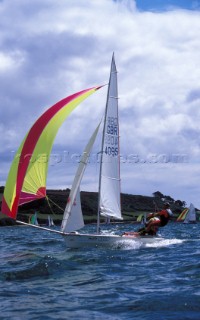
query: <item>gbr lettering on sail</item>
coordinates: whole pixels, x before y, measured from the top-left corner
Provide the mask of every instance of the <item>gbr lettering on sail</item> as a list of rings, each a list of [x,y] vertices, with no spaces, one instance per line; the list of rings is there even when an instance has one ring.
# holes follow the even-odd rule
[[[118,126],[118,121],[117,117],[108,117],[106,125],[105,136],[105,154],[109,156],[117,156],[119,151],[118,144],[119,146],[119,140],[118,142],[119,136],[118,131],[119,133]]]

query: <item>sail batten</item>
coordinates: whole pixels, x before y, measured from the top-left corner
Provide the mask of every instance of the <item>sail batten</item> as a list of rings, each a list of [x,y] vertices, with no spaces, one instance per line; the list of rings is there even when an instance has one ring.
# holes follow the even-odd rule
[[[121,179],[113,177],[106,176],[102,175],[102,177],[106,177],[108,179],[114,180],[121,181]]]

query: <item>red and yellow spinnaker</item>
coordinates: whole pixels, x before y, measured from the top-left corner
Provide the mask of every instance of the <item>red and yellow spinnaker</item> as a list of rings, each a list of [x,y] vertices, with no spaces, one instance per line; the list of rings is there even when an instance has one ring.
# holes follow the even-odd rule
[[[41,115],[39,119],[34,124],[25,137],[18,150],[12,163],[5,187],[2,203],[1,212],[12,218],[16,218],[18,206],[31,201],[42,198],[46,196],[46,180],[48,168],[48,161],[52,148],[53,142],[59,128],[66,118],[75,108],[79,104],[102,86],[98,86],[81,91],[71,95],[58,102]]]

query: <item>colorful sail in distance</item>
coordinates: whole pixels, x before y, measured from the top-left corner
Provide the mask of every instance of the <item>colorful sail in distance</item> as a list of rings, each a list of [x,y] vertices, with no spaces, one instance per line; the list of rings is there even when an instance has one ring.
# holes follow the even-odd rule
[[[189,208],[185,208],[178,217],[176,221],[177,222],[183,222],[184,221],[187,214],[189,210]]]
[[[1,210],[3,213],[12,218],[16,218],[18,206],[31,201],[42,198],[46,196],[46,180],[48,168],[48,162],[54,140],[59,128],[67,117],[75,108],[79,104],[93,93],[103,86],[98,86],[91,88],[73,94],[56,103],[40,116],[29,131],[25,137],[16,153],[9,172],[4,191]]]

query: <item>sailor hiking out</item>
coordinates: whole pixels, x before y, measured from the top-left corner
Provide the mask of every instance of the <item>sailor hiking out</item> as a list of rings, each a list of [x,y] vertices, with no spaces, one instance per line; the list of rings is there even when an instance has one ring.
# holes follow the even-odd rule
[[[149,214],[147,218],[148,220],[144,228],[139,229],[138,232],[141,235],[156,235],[159,227],[164,227],[169,221],[173,214],[170,208],[170,205],[167,201],[164,205],[162,210],[158,212]]]

